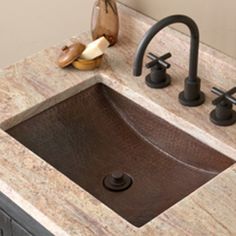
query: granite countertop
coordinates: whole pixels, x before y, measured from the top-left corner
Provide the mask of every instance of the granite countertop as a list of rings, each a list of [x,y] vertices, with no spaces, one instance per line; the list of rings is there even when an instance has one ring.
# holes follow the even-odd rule
[[[199,75],[202,79],[202,88],[207,96],[206,102],[202,107],[190,108],[181,106],[177,101],[178,93],[183,89],[183,80],[188,74],[189,37],[168,28],[162,31],[153,41],[149,47],[149,50],[162,54],[170,51],[173,56],[170,60],[172,67],[169,72],[173,79],[173,85],[163,90],[153,90],[144,85],[145,70],[142,77],[136,79],[132,75],[132,63],[135,50],[144,33],[155,21],[119,4],[121,24],[119,43],[113,47],[108,49],[103,64],[100,69],[89,72],[81,72],[71,68],[63,70],[57,67],[55,63],[61,47],[66,43],[79,39],[85,43],[89,42],[90,34],[86,33],[61,44],[44,50],[0,71],[0,191],[13,201],[52,233],[58,236],[71,235],[167,235],[236,235],[236,165],[232,166],[141,228],[134,227],[87,192],[81,188],[7,134],[5,130],[57,103],[100,81],[188,133],[236,161],[236,126],[226,127],[217,127],[210,122],[208,114],[213,108],[211,102],[215,96],[210,93],[210,87],[215,86],[225,89],[235,86],[236,78],[236,61],[204,45],[200,46]]]

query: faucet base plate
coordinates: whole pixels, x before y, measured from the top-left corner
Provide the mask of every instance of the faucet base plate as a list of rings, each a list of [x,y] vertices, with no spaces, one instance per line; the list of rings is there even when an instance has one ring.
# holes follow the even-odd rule
[[[171,79],[170,75],[166,74],[165,77],[166,77],[164,81],[159,82],[157,81],[153,81],[151,77],[151,74],[150,74],[146,76],[146,85],[151,88],[159,89],[164,88],[170,85],[171,83]]]
[[[226,120],[219,120],[216,116],[215,110],[213,110],[210,114],[210,119],[212,122],[213,123],[219,126],[230,126],[236,123],[236,112],[234,111],[233,110],[232,117],[230,119]]]
[[[196,100],[186,100],[186,98],[184,96],[184,91],[180,93],[179,96],[179,101],[182,105],[192,107],[199,106],[204,103],[205,99],[205,94],[202,92],[200,92],[200,97]]]

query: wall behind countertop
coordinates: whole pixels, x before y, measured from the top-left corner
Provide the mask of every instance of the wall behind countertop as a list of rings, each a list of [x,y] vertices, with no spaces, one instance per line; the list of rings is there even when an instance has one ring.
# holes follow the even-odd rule
[[[0,29],[1,33],[0,40],[0,68],[4,67],[36,52],[82,32],[90,29],[90,23],[92,7],[95,0],[71,0],[67,1],[63,0],[19,0],[21,1],[12,0],[4,1],[2,0],[0,10]],[[216,0],[121,0],[119,1],[130,6],[154,18],[159,19],[165,16],[176,13],[182,13],[192,16],[198,23],[201,31],[202,41],[236,58],[236,0],[228,0],[224,2]],[[177,29],[184,31],[186,28],[177,26]]]
[[[132,7],[141,12],[156,19],[160,19],[166,16],[173,14],[185,14],[190,16],[195,19],[199,26],[201,34],[201,41],[225,53],[226,54],[236,58],[236,1],[234,0],[218,1],[220,0],[119,0],[120,2]],[[183,27],[178,25],[175,28],[188,34],[188,31]]]
[[[0,40],[0,68],[4,67],[36,52],[44,48],[51,46],[80,33],[83,31],[87,31],[90,27],[91,12],[94,0],[71,0],[67,1],[63,0],[10,0],[4,1],[2,0],[0,10],[0,29],[1,33]]]

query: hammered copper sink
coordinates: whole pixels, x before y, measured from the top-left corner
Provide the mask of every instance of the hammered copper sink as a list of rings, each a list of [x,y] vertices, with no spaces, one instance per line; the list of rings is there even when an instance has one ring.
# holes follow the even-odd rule
[[[97,84],[74,96],[19,124],[6,131],[20,142],[101,201],[138,228],[148,222],[233,164],[232,160],[204,144],[177,128],[102,84]],[[127,190],[119,192],[112,192],[103,187],[103,177],[116,170],[123,171],[132,177],[133,183]]]

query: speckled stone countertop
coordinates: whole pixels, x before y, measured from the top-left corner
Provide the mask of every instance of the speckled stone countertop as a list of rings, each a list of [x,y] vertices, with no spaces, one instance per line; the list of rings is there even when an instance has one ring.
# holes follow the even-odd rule
[[[206,143],[210,146],[236,160],[236,126],[225,128],[214,126],[209,120],[208,114],[213,108],[211,101],[215,96],[210,93],[210,87],[216,86],[226,90],[236,85],[236,61],[218,52],[203,45],[200,48],[199,75],[202,79],[202,88],[207,96],[206,102],[203,106],[195,108],[182,107],[177,101],[178,93],[183,89],[183,80],[188,74],[189,38],[169,28],[162,31],[149,46],[149,50],[154,51],[159,54],[171,52],[173,56],[170,60],[172,67],[169,71],[173,78],[172,86],[160,91],[149,89],[144,83],[145,70],[142,77],[136,79],[132,75],[132,63],[136,47],[145,32],[155,21],[123,6],[119,5],[121,24],[121,30],[118,45],[108,49],[102,67],[96,71],[88,72],[80,72],[72,68],[63,70],[57,67],[55,62],[61,47],[68,41],[40,52],[0,71],[0,191],[7,196],[52,233],[58,236],[71,235],[153,235],[224,235],[236,235],[236,164],[231,167],[141,228],[136,228],[123,219],[114,212],[22,145],[3,131],[59,102],[98,82],[102,82],[122,94],[183,130]],[[90,39],[90,35],[86,33],[77,37],[86,44]]]

